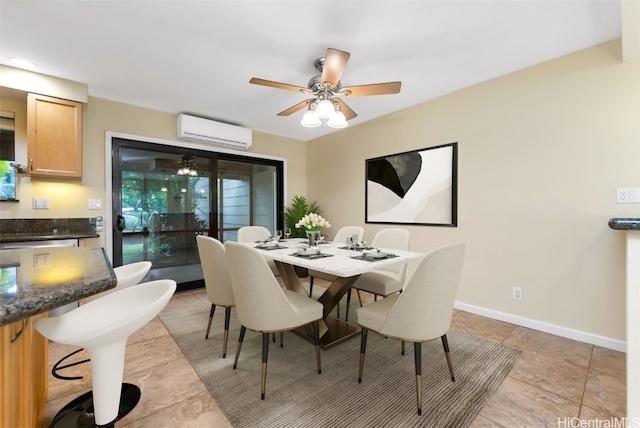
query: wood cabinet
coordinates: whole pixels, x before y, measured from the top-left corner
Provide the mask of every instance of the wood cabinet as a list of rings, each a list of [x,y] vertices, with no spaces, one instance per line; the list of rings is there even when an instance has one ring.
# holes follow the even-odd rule
[[[32,427],[39,426],[42,419],[47,396],[48,380],[47,339],[38,333],[33,326],[33,322],[37,319],[45,317],[47,313],[43,313],[24,320],[13,323],[0,328],[0,344],[2,355],[2,361],[0,365],[0,381],[2,385],[0,399],[0,427]]]
[[[72,178],[82,178],[82,103],[34,94],[28,94],[27,101],[28,173],[32,176]]]

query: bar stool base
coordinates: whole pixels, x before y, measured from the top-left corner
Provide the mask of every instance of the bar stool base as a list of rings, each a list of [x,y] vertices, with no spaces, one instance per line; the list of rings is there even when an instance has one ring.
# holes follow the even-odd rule
[[[141,390],[135,385],[123,382],[118,417],[106,425],[96,425],[94,418],[93,411],[92,390],[76,398],[62,408],[57,414],[51,423],[50,428],[65,428],[69,427],[78,428],[91,428],[105,426],[114,426],[114,423],[121,419],[133,410],[139,401],[141,396]]]

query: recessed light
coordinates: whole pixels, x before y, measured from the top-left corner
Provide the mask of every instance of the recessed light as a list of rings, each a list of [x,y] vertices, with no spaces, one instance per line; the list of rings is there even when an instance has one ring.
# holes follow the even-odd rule
[[[36,68],[35,64],[29,61],[22,59],[14,57],[9,58],[9,60],[14,64],[22,68],[26,68],[31,69]]]

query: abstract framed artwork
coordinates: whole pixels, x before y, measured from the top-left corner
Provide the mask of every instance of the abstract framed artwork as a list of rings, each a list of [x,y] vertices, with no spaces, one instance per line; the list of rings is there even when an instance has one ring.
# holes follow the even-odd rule
[[[458,142],[385,156],[366,160],[365,207],[365,223],[424,225],[457,227],[457,172]]]

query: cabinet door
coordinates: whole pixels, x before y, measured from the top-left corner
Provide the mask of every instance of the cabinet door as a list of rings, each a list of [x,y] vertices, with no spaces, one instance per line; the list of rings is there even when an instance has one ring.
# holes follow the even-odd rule
[[[45,317],[46,312],[32,317],[0,328],[0,351],[2,355],[0,366],[0,427],[32,427],[39,426],[42,420],[47,399],[48,377],[48,340],[38,333],[33,326],[35,320]]]
[[[29,174],[34,176],[78,178],[82,177],[82,103],[34,94],[28,94],[27,101],[27,118]]]
[[[2,407],[0,410],[0,422],[2,427],[14,427],[23,426],[24,417],[19,410],[22,400],[24,386],[21,381],[21,375],[24,370],[24,351],[25,347],[24,336],[28,327],[28,319],[8,325],[0,328],[0,334],[2,350],[2,363],[0,367],[0,379],[2,386],[0,403]]]

